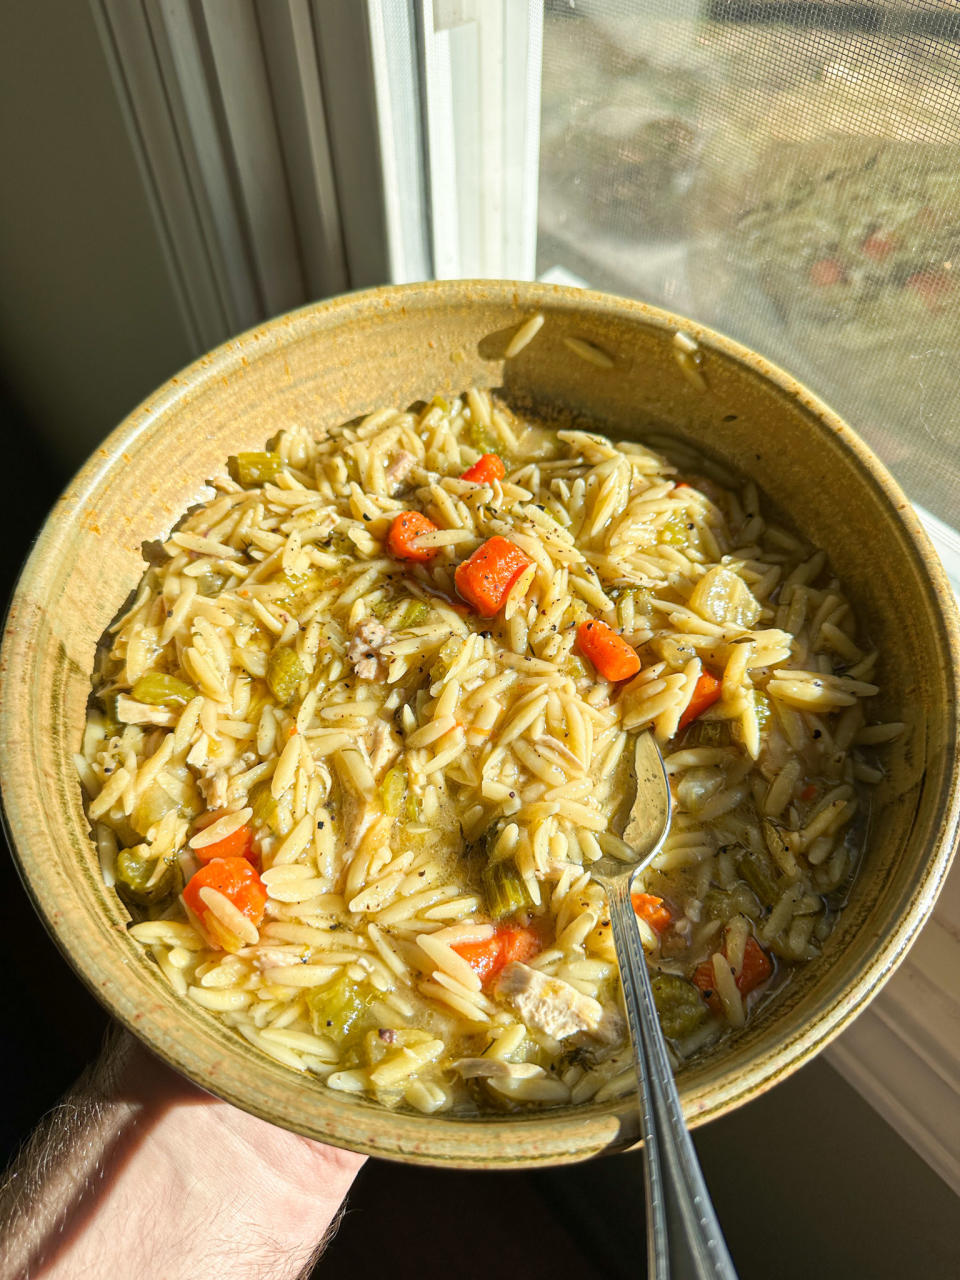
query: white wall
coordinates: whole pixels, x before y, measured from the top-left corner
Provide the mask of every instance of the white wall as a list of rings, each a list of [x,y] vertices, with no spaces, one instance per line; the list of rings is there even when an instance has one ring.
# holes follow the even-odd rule
[[[0,28],[0,379],[62,466],[76,467],[131,408],[193,356],[181,320],[91,11],[85,0],[24,0],[3,5]]]

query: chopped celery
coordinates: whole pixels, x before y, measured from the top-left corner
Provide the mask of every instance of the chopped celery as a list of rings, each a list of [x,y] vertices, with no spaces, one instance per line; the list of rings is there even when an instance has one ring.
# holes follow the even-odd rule
[[[254,787],[249,798],[253,813],[253,821],[267,827],[275,834],[279,834],[278,813],[278,807],[276,799],[272,795],[270,782],[263,782]]]
[[[446,399],[439,395],[434,395],[430,402],[430,407],[439,407],[443,413],[450,413],[450,405]]]
[[[206,597],[214,597],[220,594],[227,581],[227,575],[209,570],[197,577],[197,587],[200,595]]]
[[[693,523],[688,518],[685,512],[678,511],[671,514],[660,528],[658,542],[672,546],[699,545],[699,540],[695,527],[687,527]]]
[[[138,799],[133,809],[130,820],[132,827],[140,834],[145,836],[148,830],[157,823],[169,812],[179,807],[176,801],[158,784],[146,789]]]
[[[681,1039],[692,1033],[706,1018],[708,1012],[697,988],[691,983],[675,975],[666,973],[654,973],[651,978],[654,1001],[664,1035],[670,1039]]]
[[[721,720],[710,720],[698,719],[688,727],[684,741],[684,747],[721,747],[729,744],[729,722]]]
[[[514,863],[508,859],[498,862],[489,864],[482,873],[482,883],[488,910],[494,920],[499,920],[514,914],[531,906],[532,902],[525,883]]]
[[[403,807],[403,801],[407,786],[406,770],[393,765],[386,773],[380,786],[381,797],[384,811],[388,817],[398,817]]]
[[[329,575],[315,570],[311,570],[304,573],[294,574],[282,571],[271,580],[271,585],[281,587],[282,593],[274,598],[275,602],[295,611],[302,609],[321,588]]]
[[[405,808],[405,816],[407,821],[414,822],[418,821],[420,817],[421,802],[419,797],[411,790],[407,794]]]
[[[281,456],[274,452],[243,452],[228,459],[228,468],[232,477],[242,486],[253,486],[263,484],[276,478],[284,466]]]
[[[397,601],[393,598],[388,596],[376,601],[371,607],[371,613],[377,619],[382,620],[392,613],[397,606]]]
[[[744,849],[736,858],[736,868],[739,875],[751,888],[763,904],[772,907],[779,899],[781,890],[769,856]]]
[[[409,598],[405,601],[399,601],[395,598],[385,598],[375,603],[371,611],[374,617],[384,621],[389,620],[389,625],[400,630],[423,624],[431,611],[425,601]]]
[[[284,646],[273,650],[268,661],[266,680],[271,691],[280,704],[286,704],[291,701],[307,672],[295,651]]]
[[[115,871],[117,891],[124,901],[138,905],[155,904],[178,892],[182,885],[182,876],[176,862],[163,863],[163,869],[157,873],[157,862],[143,857],[139,851],[145,845],[121,850],[117,855]]]
[[[398,629],[404,629],[420,625],[424,622],[430,612],[429,607],[424,601],[411,599],[404,613],[398,624]]]
[[[99,693],[98,699],[103,709],[104,721],[104,730],[106,737],[113,737],[120,733],[121,727],[118,717],[118,693],[115,689],[107,693]]]
[[[373,997],[372,993],[362,985],[351,980],[346,973],[342,973],[325,987],[311,989],[306,998],[315,1034],[328,1036],[337,1041],[344,1041],[353,1033],[361,1032],[369,1016],[368,1006]]]
[[[721,920],[725,921],[731,918],[735,913],[733,898],[732,894],[728,891],[715,888],[711,888],[705,895],[702,903],[703,911],[710,920]]]
[[[148,705],[163,706],[171,709],[184,706],[196,695],[196,689],[190,684],[173,676],[151,670],[138,678],[132,687],[131,696],[134,700]]]
[[[465,431],[465,437],[468,444],[482,454],[498,451],[501,447],[496,437],[481,423],[471,420],[467,425]]]

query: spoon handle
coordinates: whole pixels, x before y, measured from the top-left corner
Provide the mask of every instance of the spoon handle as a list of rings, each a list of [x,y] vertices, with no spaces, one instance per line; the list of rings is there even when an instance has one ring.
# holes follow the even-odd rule
[[[655,1280],[737,1280],[684,1119],[653,999],[653,994],[630,896],[630,877],[624,876],[608,884],[608,898],[632,1040],[635,1046],[645,1158],[645,1188],[648,1222],[648,1274]]]

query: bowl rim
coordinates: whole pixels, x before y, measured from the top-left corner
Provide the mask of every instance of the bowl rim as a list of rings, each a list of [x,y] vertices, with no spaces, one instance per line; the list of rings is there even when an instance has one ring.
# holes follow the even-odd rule
[[[925,530],[896,481],[852,428],[804,385],[761,355],[705,325],[639,301],[563,285],[487,280],[457,280],[386,286],[344,294],[287,312],[227,340],[170,378],[124,418],[71,480],[38,533],[9,601],[0,656],[0,811],[14,861],[36,911],[68,962],[107,1010],[174,1068],[218,1096],[272,1122],[297,1130],[297,1120],[258,1105],[256,1095],[239,1079],[198,1079],[171,1037],[151,1037],[151,1026],[105,979],[111,965],[76,948],[69,919],[56,910],[35,870],[43,864],[44,850],[32,846],[11,754],[23,711],[17,696],[25,681],[17,678],[29,661],[31,626],[20,618],[61,538],[129,445],[150,426],[212,382],[231,376],[259,355],[333,322],[348,322],[351,313],[396,307],[434,309],[473,301],[514,307],[518,325],[535,310],[624,319],[667,332],[682,329],[701,345],[746,368],[792,400],[851,453],[905,537],[931,599],[936,597],[945,680],[953,685],[954,699],[946,709],[952,750],[937,795],[944,831],[924,869],[915,897],[895,928],[874,943],[867,964],[837,986],[831,1010],[743,1071],[710,1106],[686,1111],[691,1126],[715,1118],[766,1090],[818,1053],[849,1024],[889,979],[932,910],[959,842],[960,796],[956,767],[960,689],[960,624],[953,592]],[[419,1163],[507,1168],[579,1160],[637,1140],[636,1110],[631,1098],[610,1105],[604,1113],[559,1109],[507,1119],[482,1119],[483,1135],[498,1142],[500,1157],[477,1156],[472,1143],[477,1119],[415,1116],[375,1108],[384,1125],[360,1126],[377,1134],[364,1140],[348,1122],[312,1136],[370,1154]],[[560,1128],[558,1138],[534,1149],[535,1127],[548,1119]],[[435,1124],[440,1142],[423,1144],[422,1124]]]

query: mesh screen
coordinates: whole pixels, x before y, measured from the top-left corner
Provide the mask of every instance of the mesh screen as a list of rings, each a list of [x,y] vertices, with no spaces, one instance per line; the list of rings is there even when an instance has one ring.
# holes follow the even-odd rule
[[[561,265],[594,285],[675,309],[738,338],[795,373],[843,414],[894,471],[909,495],[955,525],[960,524],[960,430],[955,422],[960,349],[960,5],[954,0],[889,0],[870,4],[832,0],[548,0],[545,19],[538,272]]]

